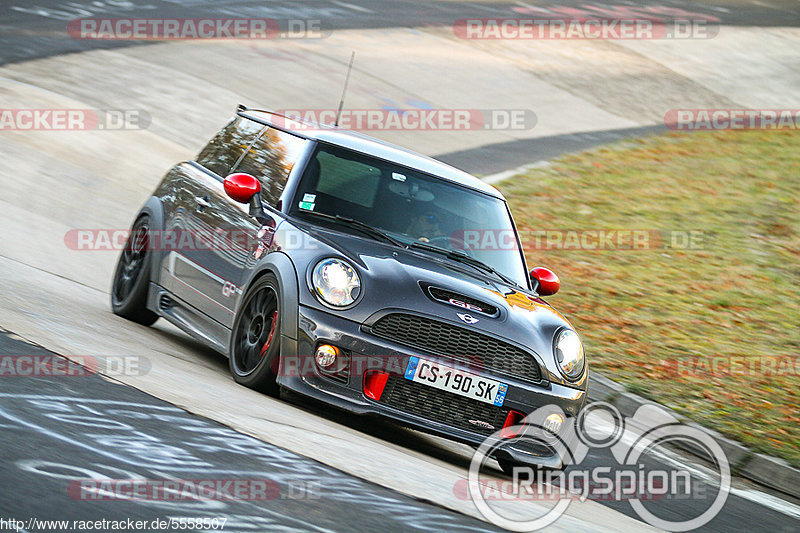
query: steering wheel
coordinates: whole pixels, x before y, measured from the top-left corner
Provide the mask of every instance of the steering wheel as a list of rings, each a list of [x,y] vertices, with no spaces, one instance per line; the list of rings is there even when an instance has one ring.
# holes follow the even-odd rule
[[[464,253],[471,257],[475,257],[471,250],[467,249],[464,240],[454,236],[441,235],[437,235],[439,236],[427,237],[428,243],[446,249]]]

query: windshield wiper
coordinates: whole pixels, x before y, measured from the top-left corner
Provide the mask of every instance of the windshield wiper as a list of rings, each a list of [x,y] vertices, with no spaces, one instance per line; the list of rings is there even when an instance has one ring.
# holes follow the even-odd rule
[[[405,244],[378,229],[363,222],[350,218],[339,215],[330,215],[325,213],[310,211],[304,211],[303,214],[307,214],[327,219],[352,227],[379,240],[381,240],[402,248],[406,248]]]
[[[506,283],[522,289],[527,290],[527,288],[521,286],[520,284],[503,274],[493,267],[485,263],[462,252],[454,250],[449,250],[421,242],[417,241],[410,244],[411,247],[429,251],[443,255],[448,258],[474,267],[480,270],[491,273],[495,275]]]

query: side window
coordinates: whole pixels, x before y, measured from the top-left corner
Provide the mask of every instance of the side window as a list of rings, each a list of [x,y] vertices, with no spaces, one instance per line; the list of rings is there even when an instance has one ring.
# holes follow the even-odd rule
[[[236,117],[211,140],[195,159],[199,164],[222,177],[229,175],[232,168],[253,141],[264,126],[253,121],[240,117]]]
[[[276,206],[285,186],[290,172],[306,144],[306,140],[268,126],[252,145],[239,164],[234,170],[252,175],[261,182],[263,202],[271,206]]]

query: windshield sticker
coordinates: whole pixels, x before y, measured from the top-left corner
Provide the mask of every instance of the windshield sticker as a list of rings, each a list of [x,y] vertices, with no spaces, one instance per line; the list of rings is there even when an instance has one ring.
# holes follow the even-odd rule
[[[316,194],[305,193],[303,197],[303,202],[307,202],[314,203],[316,198]]]
[[[407,179],[405,175],[399,173],[393,172],[392,173],[392,179],[397,180],[395,181],[405,182],[406,180]]]
[[[306,210],[313,211],[315,206],[314,202],[302,201],[299,204],[300,209]]]

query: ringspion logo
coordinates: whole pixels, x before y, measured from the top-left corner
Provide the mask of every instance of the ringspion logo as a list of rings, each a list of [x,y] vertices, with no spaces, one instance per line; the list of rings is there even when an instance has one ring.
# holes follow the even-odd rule
[[[589,403],[577,416],[569,416],[556,405],[542,406],[512,427],[494,433],[478,447],[470,464],[468,480],[457,481],[452,490],[459,499],[471,499],[483,517],[494,525],[513,531],[534,531],[551,525],[565,513],[572,502],[590,499],[628,502],[634,512],[646,523],[665,531],[688,531],[701,527],[717,516],[727,500],[731,485],[730,463],[720,445],[703,429],[683,424],[667,411],[656,405],[643,405],[630,417],[623,417],[617,408],[605,402]],[[708,495],[701,477],[686,468],[648,464],[648,456],[669,443],[684,443],[704,452],[712,462],[708,475],[719,482],[717,494]],[[544,445],[551,450],[553,458],[570,469],[549,471],[526,464],[510,464],[511,483],[496,479],[485,466],[489,456],[503,460],[503,448],[514,450],[541,450]],[[703,504],[677,521],[674,516],[663,517],[653,511],[652,503],[662,499],[705,500]],[[498,506],[496,501],[539,501],[535,514],[514,512],[506,506]],[[617,464],[591,465],[591,460],[584,462],[592,450],[607,448]]]

